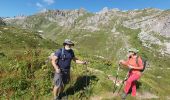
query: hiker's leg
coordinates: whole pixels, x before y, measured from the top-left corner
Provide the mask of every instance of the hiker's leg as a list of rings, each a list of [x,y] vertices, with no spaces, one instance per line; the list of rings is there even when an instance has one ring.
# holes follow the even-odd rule
[[[54,86],[53,91],[54,98],[55,98],[59,95],[60,89],[58,86]]]
[[[69,73],[71,72],[63,72],[62,77],[62,84],[60,90],[60,97],[66,96],[67,98],[67,94],[65,90],[63,89],[65,89],[65,85],[69,83],[70,78],[70,74]]]
[[[126,83],[124,90],[125,93],[128,94],[130,87],[131,89],[132,82],[137,80],[141,77],[139,75],[135,74],[131,74],[127,80]]]
[[[124,89],[124,93],[128,94],[130,87],[131,87],[132,79],[133,78],[132,75],[130,75],[126,82]]]
[[[65,72],[62,77],[62,81],[63,83],[61,90],[63,93],[65,86],[66,85],[68,84],[70,80],[70,76],[69,72]],[[65,92],[66,92],[66,91],[65,90]]]
[[[136,96],[136,81],[135,81],[133,82],[132,83],[132,91],[131,95],[134,96]]]
[[[62,96],[62,95],[64,89],[64,85],[63,85],[59,88],[59,92],[58,95],[61,96]]]
[[[60,99],[61,98],[65,95],[63,93],[65,84],[66,84],[68,79],[67,74],[67,73],[63,71],[61,75],[61,77],[59,81],[60,82],[59,84],[60,86],[58,95]]]
[[[62,79],[61,75],[63,74],[59,73],[55,73],[54,78],[54,86],[53,91],[54,99],[59,97],[60,91],[62,89],[60,89],[62,85]]]

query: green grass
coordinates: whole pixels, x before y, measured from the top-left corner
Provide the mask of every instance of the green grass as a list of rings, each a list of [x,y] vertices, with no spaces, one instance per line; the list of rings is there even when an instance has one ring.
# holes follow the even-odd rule
[[[104,73],[86,72],[85,66],[80,65],[72,64],[71,74],[72,78],[70,84],[66,85],[66,90],[69,96],[69,99],[83,99],[98,95],[105,96],[105,93],[112,92],[113,87],[113,83],[107,79],[107,75],[111,75],[115,76],[118,65],[119,60],[126,57],[127,52],[126,51],[127,47],[132,47],[137,48],[140,50],[139,54],[148,60],[152,70],[146,70],[142,77],[139,81],[141,84],[140,88],[136,91],[143,92],[150,92],[161,97],[159,99],[163,99],[170,94],[170,84],[169,75],[170,70],[168,70],[170,64],[169,59],[170,61],[170,56],[163,56],[154,49],[160,48],[158,45],[152,45],[153,49],[151,50],[142,46],[142,42],[138,38],[138,34],[140,33],[140,29],[133,30],[122,26],[118,23],[116,23],[118,19],[120,21],[127,20],[127,18],[120,18],[115,17],[109,22],[109,26],[107,25],[100,25],[101,30],[99,31],[91,32],[87,30],[80,29],[80,30],[75,29],[76,26],[73,26],[69,29],[61,27],[56,24],[52,22],[42,21],[46,19],[40,15],[30,16],[26,21],[28,25],[31,30],[22,29],[14,27],[4,26],[0,27],[0,67],[0,97],[3,99],[7,98],[18,99],[22,99],[28,98],[28,100],[33,99],[52,99],[52,86],[53,68],[49,62],[45,64],[45,61],[49,55],[57,49],[62,46],[57,44],[63,44],[64,39],[69,38],[73,40],[76,44],[74,48],[75,53],[78,58],[89,61],[88,67],[102,71]],[[76,22],[80,22],[93,15],[88,13],[83,16],[78,18]],[[120,79],[123,79],[127,71],[126,69],[121,69],[119,76]],[[36,33],[37,30],[43,30],[44,32],[43,36],[48,39],[45,39]],[[116,24],[116,31],[121,34],[116,35],[110,31]],[[155,37],[159,38],[161,41],[168,40],[169,42],[169,39],[155,34]],[[147,16],[145,9],[139,16]],[[128,95],[128,100],[135,100],[135,99]],[[88,88],[85,83],[86,77],[88,80]],[[96,57],[96,55],[105,57],[103,58]],[[162,78],[157,78],[157,76],[161,76]],[[120,97],[114,97],[115,100]],[[29,25],[33,25],[32,28]],[[7,30],[3,29],[7,27]]]
[[[31,32],[31,31],[20,29],[14,27],[2,26],[0,29],[1,33],[0,34],[1,38],[0,39],[0,44],[1,51],[0,51],[2,56],[0,58],[0,85],[1,89],[0,90],[0,97],[7,98],[16,99],[21,97],[21,99],[23,95],[28,93],[31,92],[32,87],[34,83],[34,73],[44,65],[44,61],[48,58],[47,57],[53,48],[54,51],[58,46],[57,44],[49,40],[46,40],[37,34]],[[42,91],[46,91],[48,90],[44,90]]]
[[[0,64],[1,68],[0,75],[0,96],[2,100],[7,98],[14,99],[37,99],[44,98],[51,99],[52,97],[52,83],[53,71],[54,71],[50,62],[46,63],[44,62],[48,59],[47,58],[51,52],[58,48],[58,45],[51,41],[43,39],[38,35],[27,30],[24,30],[13,27],[9,27],[5,26],[0,28],[0,31],[2,31],[1,37],[6,38],[5,40],[1,38],[1,55],[2,55],[0,59],[1,60]],[[73,63],[73,67],[71,73],[72,79],[69,85],[67,85],[66,90],[68,94],[70,99],[76,98],[80,98],[84,99],[88,97],[89,98],[90,96],[100,94],[104,92],[111,91],[112,89],[110,88],[112,85],[111,81],[107,80],[106,82],[106,75],[102,75],[99,73],[86,72],[86,67],[81,65],[75,65],[75,63]],[[99,59],[98,58],[94,58],[86,54],[80,53],[75,50],[76,54],[80,59],[85,59],[90,61],[88,62],[93,62],[89,65],[89,67],[93,66],[97,69],[101,69],[101,65],[103,67],[103,71],[111,70],[109,68],[105,69],[105,67],[107,67],[112,66],[108,62],[104,60],[98,61]],[[87,77],[88,83],[88,87],[86,87],[85,81]],[[24,43],[20,43],[20,41],[28,41],[23,44]],[[40,43],[45,44],[42,46],[36,44],[42,44]],[[4,28],[9,28],[5,31]],[[34,38],[37,38],[35,42]],[[30,43],[34,41],[34,44]],[[8,49],[11,47],[12,45],[12,49]],[[17,37],[14,36],[17,35]],[[75,92],[72,91],[75,90]]]

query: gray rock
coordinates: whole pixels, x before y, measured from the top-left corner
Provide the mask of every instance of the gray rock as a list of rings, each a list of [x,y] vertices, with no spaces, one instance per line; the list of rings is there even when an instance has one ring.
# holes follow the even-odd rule
[[[6,24],[0,16],[0,25],[6,25]]]

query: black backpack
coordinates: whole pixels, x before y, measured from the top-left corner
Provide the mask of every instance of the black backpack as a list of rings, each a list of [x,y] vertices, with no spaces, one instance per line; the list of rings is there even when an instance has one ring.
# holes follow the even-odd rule
[[[139,71],[141,72],[144,72],[145,68],[146,70],[147,60],[145,58],[141,57],[143,66],[143,69]],[[136,60],[137,65],[139,65],[138,62],[139,55],[138,57],[137,55]]]
[[[64,53],[64,48],[59,49],[61,50],[61,59],[64,60],[65,60],[66,56]]]
[[[62,48],[60,49],[61,53],[61,60],[63,60],[64,61],[66,57],[66,54],[64,52],[64,48]]]

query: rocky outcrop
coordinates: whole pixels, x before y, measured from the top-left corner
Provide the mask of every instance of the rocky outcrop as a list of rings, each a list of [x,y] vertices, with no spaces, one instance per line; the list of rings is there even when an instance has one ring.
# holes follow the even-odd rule
[[[10,24],[11,22],[11,24],[15,23],[15,24],[23,27],[26,28],[26,27],[33,28],[37,26],[36,24],[40,25],[43,23],[41,22],[49,21],[49,25],[51,21],[51,23],[55,23],[60,26],[65,27],[69,27],[75,24],[75,20],[79,17],[85,15],[83,14],[88,13],[83,9],[78,9],[80,10],[76,9],[78,10],[48,10],[42,11],[34,15],[30,16],[15,17],[11,18],[6,18],[5,21]]]
[[[83,9],[79,9],[79,10],[77,9],[75,10],[49,10],[45,12],[39,14],[39,15],[44,16],[46,20],[48,20],[52,22],[56,22],[59,26],[68,27],[69,27],[75,24],[75,20],[79,17],[82,16],[86,13],[88,13]]]
[[[6,24],[0,16],[0,25],[6,25]]]
[[[143,46],[148,47],[146,48],[151,48],[151,45],[154,44],[158,45],[162,45],[161,41],[157,38],[152,35],[153,34],[151,34],[143,31],[139,33],[138,36],[139,40],[142,41]]]
[[[137,29],[139,28],[145,31],[151,31],[155,32],[160,33],[160,35],[168,37],[170,37],[170,11],[164,11],[156,10],[156,13],[155,11],[145,12],[144,14],[139,16],[139,14],[133,14],[132,15],[131,14],[132,18],[124,22],[123,25],[132,29]]]
[[[101,11],[97,12],[92,16],[90,16],[85,19],[80,21],[79,24],[79,29],[85,29],[93,31],[91,32],[96,31],[98,31],[102,29],[102,26],[106,27],[108,26],[112,26],[116,23],[113,23],[113,25],[111,25],[112,20],[114,19],[114,20],[120,17],[124,17],[126,15],[119,10],[117,9],[109,9],[106,7],[104,7]],[[119,22],[119,20],[116,21]]]
[[[142,45],[148,48],[152,49],[152,45],[157,45],[161,47],[161,52],[167,51],[170,55],[169,45],[169,41],[164,41],[154,35],[154,34],[158,34],[163,37],[170,37],[170,11],[168,10],[165,11],[157,9],[149,8],[140,10],[136,9],[137,10],[122,11],[118,9],[110,9],[106,7],[101,10],[101,11],[94,13],[87,12],[87,11],[83,9],[69,10],[45,10],[31,16],[23,16],[11,18],[5,18],[5,22],[16,25],[21,26],[24,28],[29,28],[37,30],[41,30],[44,32],[48,31],[48,33],[52,34],[57,30],[62,31],[59,33],[62,33],[68,30],[71,32],[72,30],[75,31],[83,31],[92,33],[96,31],[104,31],[104,34],[110,34],[107,36],[110,36],[110,41],[113,41],[113,38],[123,38],[119,36],[122,34],[127,32],[125,31],[121,32],[121,29],[117,29],[117,27],[122,26],[133,29],[141,29],[141,31],[138,35],[138,39],[142,42]],[[85,34],[82,36],[92,36],[93,34],[89,35]]]

